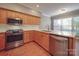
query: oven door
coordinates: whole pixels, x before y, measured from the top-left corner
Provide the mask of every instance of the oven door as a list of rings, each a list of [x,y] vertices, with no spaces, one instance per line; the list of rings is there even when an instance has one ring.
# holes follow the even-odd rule
[[[5,48],[6,46],[5,50],[7,50],[21,46],[24,44],[23,39],[23,34],[20,34],[16,35],[10,35],[6,36],[6,45]]]
[[[23,34],[18,34],[16,35],[9,35],[6,37],[6,41],[7,43],[14,42],[16,41],[23,40]]]

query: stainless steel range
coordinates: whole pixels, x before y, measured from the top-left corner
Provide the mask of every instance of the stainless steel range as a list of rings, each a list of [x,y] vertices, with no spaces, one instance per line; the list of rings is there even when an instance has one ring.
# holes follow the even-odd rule
[[[23,45],[24,41],[23,43],[23,31],[21,29],[17,29],[15,30],[8,30],[6,33],[6,49],[9,49],[17,47]]]

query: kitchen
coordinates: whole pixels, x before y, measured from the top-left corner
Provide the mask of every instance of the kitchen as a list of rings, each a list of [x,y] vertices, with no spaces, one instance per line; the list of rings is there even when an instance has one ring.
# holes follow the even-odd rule
[[[78,18],[79,19],[78,15],[79,9],[78,11],[79,7],[78,6],[79,4],[73,4],[75,3],[69,4],[65,4],[61,3],[61,4],[56,3],[58,4],[50,3],[52,4],[36,3],[38,4],[32,3],[9,3],[11,4],[7,3],[3,3],[1,4],[0,2],[0,56],[74,56],[79,55],[78,46],[79,48],[78,44],[79,44],[78,40],[79,38],[78,39],[79,31],[78,33],[79,27],[79,22]],[[69,11],[65,9],[67,8],[65,7],[70,8]],[[71,9],[71,4],[74,7],[72,8]],[[58,12],[54,10],[59,10],[57,11],[60,13],[56,13]],[[53,9],[53,12],[50,11],[52,11]]]

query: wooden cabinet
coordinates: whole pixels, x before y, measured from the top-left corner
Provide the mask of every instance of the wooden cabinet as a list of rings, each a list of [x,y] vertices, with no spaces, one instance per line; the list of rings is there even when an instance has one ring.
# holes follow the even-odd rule
[[[0,50],[4,49],[5,47],[5,34],[4,33],[0,33]]]
[[[23,25],[27,25],[27,15],[23,14],[22,15]]]
[[[0,24],[6,24],[6,18],[7,20],[6,16],[7,18],[6,11],[7,10],[1,9],[0,9]]]
[[[46,49],[48,52],[49,50],[49,34],[45,33],[42,33],[41,36],[41,40],[40,38],[41,43],[40,41],[42,47]]]
[[[35,42],[36,42],[41,46],[48,51],[49,51],[49,34],[37,31],[35,31],[35,35],[34,39],[35,37]]]
[[[21,13],[12,11],[7,10],[7,17],[10,18],[20,18],[21,19],[23,17]]]
[[[34,31],[24,31],[24,35],[23,40],[24,38],[24,43],[26,43],[32,41],[33,41],[33,34],[32,36],[33,32]]]
[[[40,23],[40,18],[36,17],[33,17],[32,15],[31,20],[32,24],[35,25],[39,25]]]
[[[40,23],[40,18],[39,17],[31,16],[27,15],[27,20],[26,24],[29,25],[39,25]]]
[[[15,16],[16,13],[12,11],[7,10],[7,17],[10,18],[16,18],[16,14]]]
[[[40,17],[32,16],[33,15],[24,14],[19,12],[13,11],[6,9],[0,9],[0,24],[5,24],[7,21],[6,22],[7,18],[19,18],[23,20],[23,24],[26,25],[39,25],[40,23]]]
[[[38,17],[33,16],[21,13],[12,11],[9,11],[8,9],[7,13],[7,17],[10,18],[19,18],[23,20],[23,24],[26,25],[39,25],[40,23],[40,18]]]
[[[68,42],[67,38],[62,37],[58,36],[51,35],[50,38],[50,42],[49,46],[50,48],[49,49],[51,54],[57,56],[67,56],[68,54]]]

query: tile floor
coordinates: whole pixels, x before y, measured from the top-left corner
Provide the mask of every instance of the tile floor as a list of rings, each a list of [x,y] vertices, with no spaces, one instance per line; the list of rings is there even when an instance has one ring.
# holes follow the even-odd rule
[[[0,56],[49,56],[51,55],[47,52],[37,44],[35,42],[32,42],[28,43],[20,47],[6,51],[2,51],[0,52]]]

